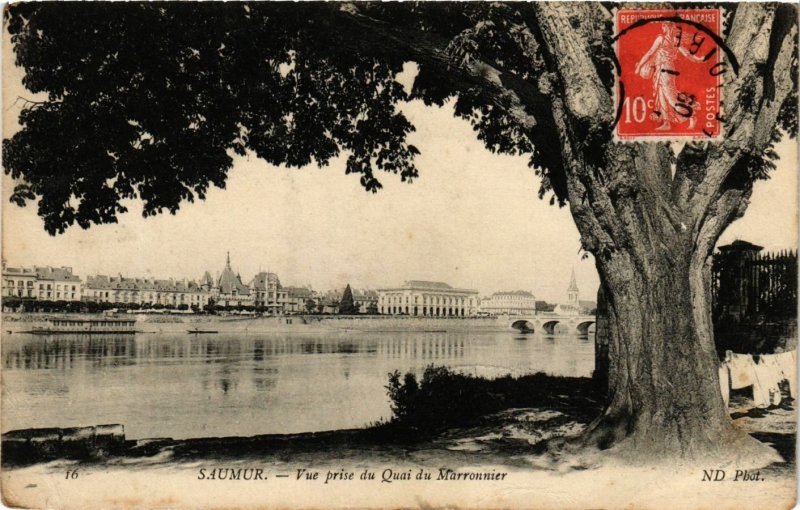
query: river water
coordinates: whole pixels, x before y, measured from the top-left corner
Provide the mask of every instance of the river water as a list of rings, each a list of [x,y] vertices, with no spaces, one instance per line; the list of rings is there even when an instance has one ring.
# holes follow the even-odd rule
[[[387,374],[395,370],[416,372],[418,377],[429,364],[444,365],[463,372],[483,376],[519,375],[541,371],[554,375],[590,376],[594,363],[594,341],[589,336],[501,333],[386,333],[323,332],[296,334],[281,333],[200,335],[170,334],[36,336],[18,333],[2,338],[2,431],[33,427],[68,427],[115,423],[124,424],[127,438],[240,436],[316,431],[361,427],[390,417],[390,405],[386,392]]]

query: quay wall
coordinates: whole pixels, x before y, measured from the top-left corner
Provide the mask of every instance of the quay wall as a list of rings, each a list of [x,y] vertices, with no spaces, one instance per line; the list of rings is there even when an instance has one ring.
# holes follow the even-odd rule
[[[328,330],[343,331],[401,332],[408,331],[428,332],[491,331],[510,331],[507,318],[483,317],[455,317],[449,318],[386,316],[346,316],[302,315],[263,317],[169,315],[121,314],[117,317],[136,318],[135,331],[145,333],[186,333],[191,330],[222,332],[250,332],[269,331],[280,332],[303,331],[323,331]],[[2,331],[8,333],[29,331],[36,327],[46,326],[48,319],[65,318],[100,318],[99,314],[16,313],[15,313],[5,313],[2,317]]]

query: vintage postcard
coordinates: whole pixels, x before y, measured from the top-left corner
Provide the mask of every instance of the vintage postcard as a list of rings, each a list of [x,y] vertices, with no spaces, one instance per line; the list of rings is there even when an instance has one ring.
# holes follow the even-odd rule
[[[789,509],[796,503],[798,159],[798,9],[796,3],[615,4],[594,2],[22,2],[5,5],[3,22],[2,273],[0,481],[4,506],[39,509],[374,509],[418,508],[519,509]]]

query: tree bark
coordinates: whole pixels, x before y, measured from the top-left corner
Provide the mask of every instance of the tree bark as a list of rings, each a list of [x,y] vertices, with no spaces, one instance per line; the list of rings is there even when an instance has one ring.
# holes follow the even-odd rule
[[[681,211],[663,202],[663,187],[655,176],[662,175],[670,163],[650,145],[620,146],[601,176],[588,173],[570,178],[570,206],[586,247],[593,250],[607,306],[609,365],[608,383],[609,401],[604,413],[590,425],[578,444],[610,449],[630,461],[650,463],[666,459],[734,461],[754,467],[781,460],[775,451],[735,428],[721,396],[718,373],[719,360],[715,350],[710,309],[710,264],[712,251],[723,230],[745,211],[751,187],[728,191],[694,229],[681,222]]]
[[[697,292],[705,292],[706,267],[695,264],[691,256],[675,265],[653,260],[645,262],[646,272],[634,270],[630,255],[619,254],[610,261],[597,264],[607,292],[611,336],[610,341],[609,404],[603,415],[592,424],[583,440],[603,448],[613,447],[630,458],[650,461],[654,459],[675,457],[700,459],[741,457],[757,464],[776,459],[772,452],[734,428],[721,396],[717,369],[718,361],[707,321],[698,322],[697,317],[706,314],[705,297],[696,299]]]

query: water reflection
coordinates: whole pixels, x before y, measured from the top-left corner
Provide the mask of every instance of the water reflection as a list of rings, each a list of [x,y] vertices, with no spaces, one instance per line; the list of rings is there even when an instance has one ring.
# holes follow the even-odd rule
[[[374,355],[385,358],[418,359],[434,361],[462,358],[470,353],[470,345],[465,337],[444,333],[430,333],[418,336],[394,337],[365,338],[358,342],[347,340],[333,341],[317,338],[292,337],[261,339],[246,337],[182,338],[178,336],[132,335],[66,335],[42,336],[16,335],[15,341],[27,336],[22,342],[4,341],[4,367],[8,369],[71,369],[77,360],[89,360],[97,367],[133,364],[150,360],[174,360],[185,363],[201,358],[206,364],[248,357],[257,362],[269,357],[292,355],[347,354]]]
[[[389,417],[389,403],[384,390],[388,372],[395,370],[421,372],[430,364],[446,365],[464,372],[483,376],[518,375],[540,371],[558,375],[589,376],[594,362],[593,343],[588,336],[550,335],[521,335],[514,333],[356,333],[322,332],[318,334],[210,335],[163,334],[38,336],[19,334],[3,338],[3,431],[24,427],[74,426],[107,423],[124,423],[128,437],[186,437],[282,433],[355,427]]]
[[[378,350],[379,355],[390,358],[430,360],[431,361],[464,358],[467,340],[462,336],[457,337],[443,333],[429,333],[424,336],[391,338],[379,343]]]

